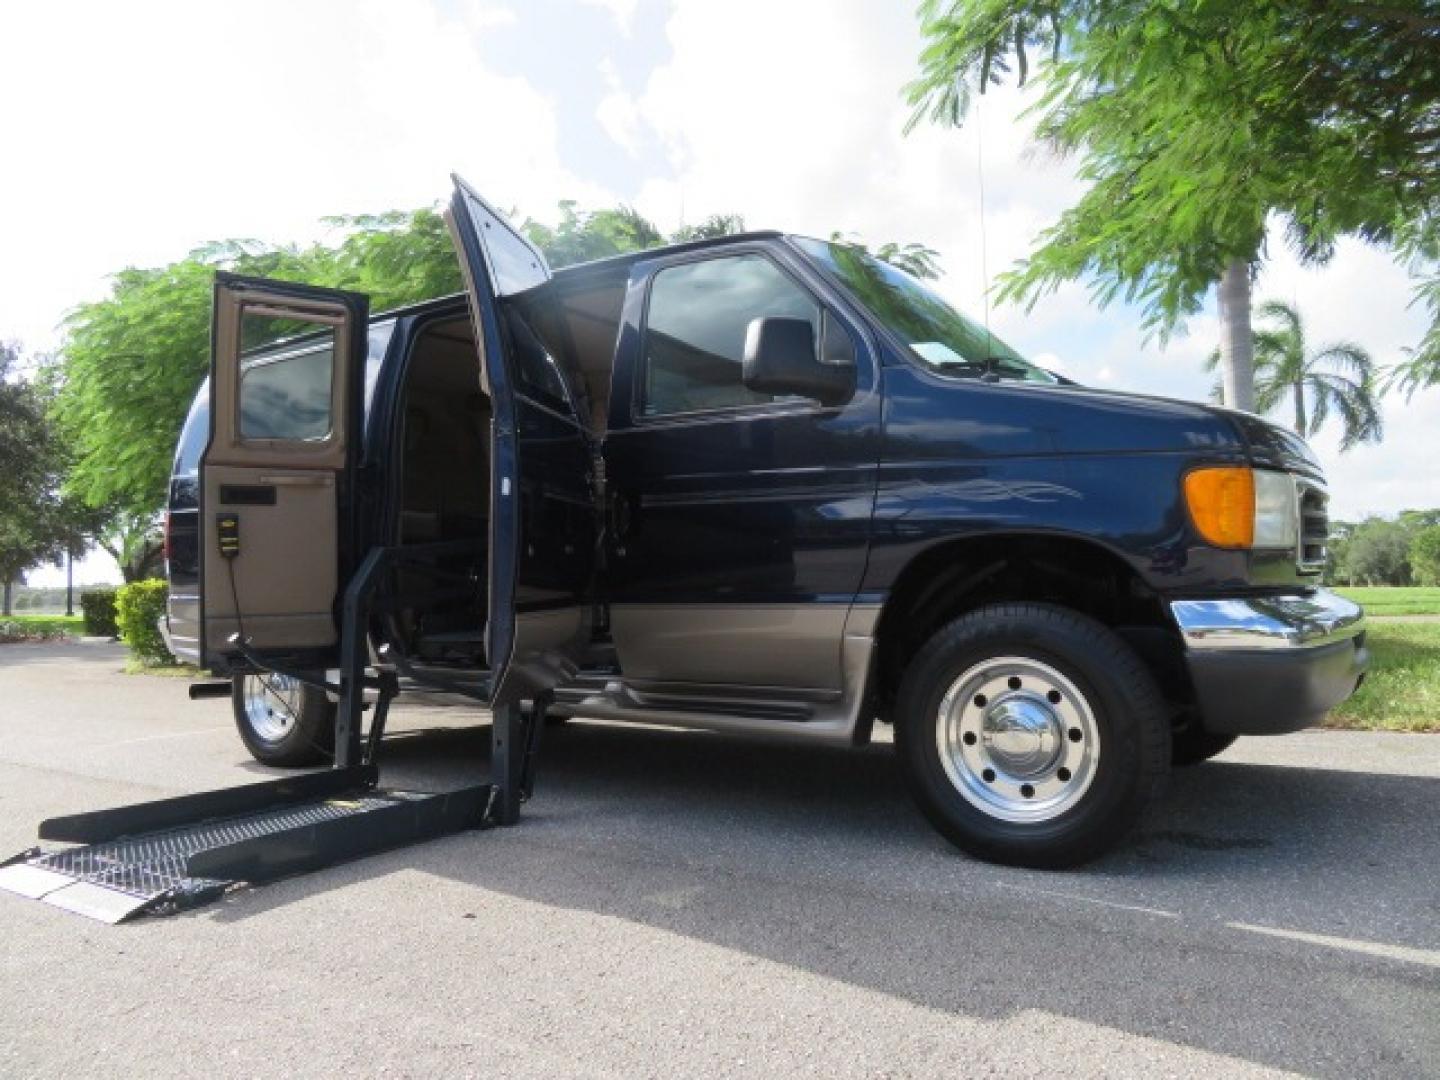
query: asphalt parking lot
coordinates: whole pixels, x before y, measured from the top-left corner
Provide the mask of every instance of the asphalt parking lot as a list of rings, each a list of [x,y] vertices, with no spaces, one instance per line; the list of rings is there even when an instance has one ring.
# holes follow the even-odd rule
[[[536,796],[519,828],[450,837],[234,895],[198,912],[110,927],[0,893],[0,1071],[9,1076],[337,1074],[571,1076],[746,1075],[1206,1075],[1440,1076],[1440,737],[1323,733],[1242,742],[1215,762],[1177,774],[1168,797],[1127,847],[1078,873],[1027,873],[966,860],[933,834],[906,802],[888,746],[830,751],[576,722],[548,732]],[[0,857],[31,845],[42,817],[262,779],[234,734],[227,701],[188,702],[183,680],[120,675],[118,648],[75,644],[0,648]],[[401,708],[383,760],[387,785],[435,789],[481,779],[489,737],[462,711]]]

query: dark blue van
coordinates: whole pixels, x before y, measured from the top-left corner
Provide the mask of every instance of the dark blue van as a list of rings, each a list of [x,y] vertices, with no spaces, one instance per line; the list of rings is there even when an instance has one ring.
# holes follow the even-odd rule
[[[1071,865],[1101,852],[1135,822],[1171,767],[1212,757],[1240,735],[1286,733],[1313,723],[1354,690],[1367,665],[1361,610],[1319,587],[1327,532],[1325,482],[1313,453],[1293,434],[1254,416],[1198,404],[1079,388],[1036,368],[912,278],[852,247],[777,233],[751,233],[550,271],[540,253],[459,180],[450,214],[468,293],[370,318],[363,296],[223,275],[217,285],[214,365],[181,434],[169,505],[170,640],[176,654],[232,679],[239,734],[259,761],[294,766],[335,750],[335,704],[310,674],[339,669],[347,598],[360,578],[379,583],[353,660],[411,690],[435,690],[500,708],[545,694],[553,713],[857,746],[887,723],[919,808],[957,846],[986,858],[1031,865]]]

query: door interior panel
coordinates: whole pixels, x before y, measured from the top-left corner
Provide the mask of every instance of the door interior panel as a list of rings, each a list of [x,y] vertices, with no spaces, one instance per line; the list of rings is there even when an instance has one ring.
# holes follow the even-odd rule
[[[492,672],[492,706],[501,707],[552,687],[573,673],[584,650],[588,647],[597,514],[591,486],[591,446],[584,422],[565,381],[546,377],[555,364],[526,315],[523,299],[543,291],[552,277],[541,252],[458,176],[447,220],[459,251],[470,303],[473,334],[492,411],[490,453],[489,617],[486,630],[486,652]]]
[[[356,294],[221,273],[216,276],[212,332],[210,438],[200,462],[201,657],[209,665],[224,669],[236,656],[228,638],[241,629],[255,652],[305,653],[318,662],[338,661],[337,599],[354,553],[349,510],[362,416],[363,375],[367,345],[368,302]]]
[[[206,560],[204,589],[208,636],[221,643],[240,627],[236,621],[235,596],[239,598],[244,631],[255,647],[321,647],[337,644],[333,607],[337,590],[336,549],[339,533],[335,475],[325,470],[278,473],[274,467],[209,466],[206,471],[206,504],[212,513],[234,513],[239,519],[240,556],[229,560],[217,556]],[[274,491],[275,505],[233,504],[223,501],[221,489],[234,485]]]

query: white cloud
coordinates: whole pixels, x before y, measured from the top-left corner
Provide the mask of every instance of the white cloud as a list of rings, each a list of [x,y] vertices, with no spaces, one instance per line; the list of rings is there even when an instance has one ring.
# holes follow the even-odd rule
[[[518,16],[513,9],[488,3],[483,0],[466,0],[461,6],[461,22],[472,32],[515,25],[518,21]]]
[[[103,291],[103,275],[125,265],[161,264],[208,240],[235,236],[304,240],[318,235],[323,215],[426,205],[449,196],[449,171],[460,171],[502,206],[546,214],[562,196],[603,202],[609,195],[566,171],[559,158],[556,106],[525,79],[497,73],[482,62],[477,43],[503,30],[514,15],[491,5],[467,4],[454,19],[423,3],[349,2],[204,5],[176,1],[135,6],[7,5],[0,34],[0,101],[29,103],[0,111],[0,139],[9,159],[0,206],[0,336],[19,336],[35,346],[54,343],[54,325],[65,308]]]
[[[104,276],[124,266],[164,264],[205,241],[236,236],[300,242],[322,235],[321,216],[427,205],[449,196],[449,172],[458,170],[502,206],[544,218],[563,196],[607,204],[614,196],[568,171],[560,162],[556,104],[523,78],[502,75],[483,63],[479,46],[515,21],[514,12],[488,3],[463,3],[448,17],[428,3],[336,0],[215,5],[159,0],[142,4],[6,4],[0,14],[0,137],[8,163],[0,176],[0,339],[18,338],[31,348],[54,347],[64,311],[107,290]],[[108,559],[96,556],[82,570],[85,580],[119,577]],[[40,581],[64,580],[53,569],[36,573]]]
[[[638,102],[639,117],[666,147],[670,170],[643,183],[637,205],[667,226],[718,211],[742,211],[750,225],[827,235],[836,229],[872,240],[920,240],[940,250],[946,275],[940,289],[977,317],[984,308],[983,236],[990,279],[1028,253],[1036,236],[1080,191],[1069,166],[1036,149],[1019,114],[1032,99],[1012,89],[985,94],[974,122],[958,133],[923,127],[907,139],[900,133],[907,115],[899,90],[914,71],[919,44],[911,11],[852,0],[795,2],[678,0],[667,28],[674,56],[653,74]],[[1146,339],[1135,313],[1124,308],[1096,309],[1084,284],[1071,283],[1038,301],[1029,313],[1013,306],[990,311],[997,334],[1084,383],[1206,400],[1212,380],[1201,367],[1218,338],[1214,315],[1202,315],[1165,347]],[[1300,269],[1277,232],[1270,240],[1272,258],[1257,287],[1257,299],[1275,296],[1299,304],[1315,344],[1338,338],[1358,339],[1382,362],[1391,362],[1423,332],[1423,314],[1409,307],[1410,285],[1403,270],[1383,251],[1346,242],[1325,270]],[[1427,465],[1440,446],[1440,392],[1431,391],[1407,407],[1397,399],[1386,400],[1386,443],[1338,454],[1338,435],[1327,431],[1315,440],[1331,480],[1337,515],[1440,505],[1440,471]],[[986,213],[981,217],[977,160],[983,152]]]
[[[586,4],[603,8],[609,11],[622,34],[629,35],[632,29],[634,16],[638,5],[638,0],[581,0]]]
[[[625,91],[612,60],[606,56],[600,63],[599,70],[607,86],[607,92],[596,105],[595,115],[602,128],[615,142],[634,156],[638,153],[641,123],[638,106],[633,96]]]
[[[921,240],[941,250],[948,275],[945,287],[975,311],[982,295],[977,151],[981,129],[973,125],[959,132],[922,127],[908,137],[901,134],[909,112],[900,91],[914,69],[919,45],[911,12],[856,0],[775,4],[766,0],[740,0],[722,5],[680,0],[667,26],[673,59],[653,73],[639,102],[640,114],[666,147],[672,171],[645,184],[639,205],[670,225],[678,218],[682,195],[687,216],[742,210],[750,223],[826,235],[837,229],[873,240]],[[1075,187],[1066,166],[1025,159],[1028,128],[1013,121],[1026,97],[1010,89],[985,95],[981,108],[986,189],[989,269],[995,274],[1025,252],[1031,237],[1069,201]]]

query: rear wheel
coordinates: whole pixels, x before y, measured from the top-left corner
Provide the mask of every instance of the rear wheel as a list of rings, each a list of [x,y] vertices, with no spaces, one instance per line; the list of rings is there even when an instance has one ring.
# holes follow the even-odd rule
[[[1201,763],[1221,753],[1235,743],[1239,736],[1226,734],[1215,734],[1194,726],[1173,734],[1172,763],[1176,766],[1187,766]]]
[[[910,789],[925,816],[950,840],[968,853],[993,861],[1036,867],[1065,867],[1093,858],[1114,844],[1133,825],[1166,776],[1170,762],[1170,727],[1162,699],[1149,673],[1132,650],[1106,626],[1066,608],[1028,603],[995,605],[976,610],[942,627],[913,659],[901,683],[895,718],[896,739]]]
[[[287,676],[267,672],[234,677],[232,681],[232,704],[237,727],[243,742],[256,760],[271,766],[302,766],[320,763],[333,754],[334,736],[334,706],[322,691],[306,686]]]

